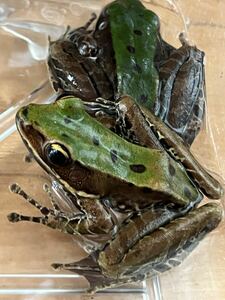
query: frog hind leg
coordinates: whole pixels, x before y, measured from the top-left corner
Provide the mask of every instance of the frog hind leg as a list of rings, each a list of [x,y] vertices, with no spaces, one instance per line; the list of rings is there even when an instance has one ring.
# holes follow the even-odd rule
[[[121,261],[115,262],[116,252],[119,247],[117,242],[113,247],[112,241],[105,246],[103,250],[94,252],[86,258],[78,262],[67,264],[53,264],[54,269],[60,269],[69,270],[83,276],[89,281],[90,287],[89,292],[93,292],[110,287],[115,287],[125,283],[141,281],[146,277],[155,275],[164,272],[171,268],[180,264],[193,250],[204,237],[218,225],[222,218],[223,212],[221,206],[216,203],[209,203],[192,211],[186,215],[172,221],[163,227],[160,227],[148,235],[141,239],[125,253]]]
[[[196,248],[199,242],[199,239],[194,239],[193,237],[192,242],[188,241],[183,248],[178,251],[176,255],[166,262],[158,263],[154,265],[150,272],[148,267],[142,268],[141,273],[126,277],[127,278],[117,278],[119,279],[110,278],[104,275],[99,267],[99,266],[92,254],[85,258],[77,262],[64,264],[58,263],[52,264],[53,269],[58,270],[65,270],[70,271],[76,273],[81,276],[85,277],[89,284],[88,293],[95,293],[98,291],[110,288],[115,288],[125,284],[143,281],[146,277],[150,277],[164,272],[169,270],[174,267],[180,265],[185,258]]]
[[[166,262],[158,263],[149,271],[148,267],[142,269],[141,273],[121,279],[121,278],[116,279],[105,276],[102,272],[92,254],[85,258],[77,262],[64,264],[58,263],[53,263],[52,265],[53,269],[58,270],[65,270],[70,271],[76,273],[81,276],[85,277],[89,284],[88,293],[95,293],[102,290],[110,288],[115,288],[125,284],[139,282],[143,281],[147,277],[154,276],[169,270],[174,267],[180,265],[185,258],[196,248],[199,242],[199,239],[192,239],[192,242],[188,241],[184,247],[177,252],[176,257],[172,258]]]

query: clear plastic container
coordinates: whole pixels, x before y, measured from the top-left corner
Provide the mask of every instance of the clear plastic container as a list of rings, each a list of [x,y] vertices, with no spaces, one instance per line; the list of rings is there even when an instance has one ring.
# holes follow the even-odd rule
[[[53,41],[62,34],[68,24],[72,27],[83,25],[93,12],[99,13],[102,7],[110,1],[96,0],[49,1],[9,0],[0,0],[0,43],[1,47],[0,60],[0,187],[1,195],[0,226],[0,295],[7,299],[55,299],[55,295],[59,295],[60,299],[92,299],[83,294],[88,285],[85,279],[70,273],[53,271],[51,267],[52,262],[66,262],[77,261],[86,255],[71,237],[36,224],[24,223],[13,224],[9,223],[6,216],[13,211],[29,215],[39,214],[16,195],[9,192],[8,186],[17,181],[27,192],[45,204],[49,204],[46,194],[42,190],[43,183],[49,182],[49,178],[35,162],[29,163],[24,162],[26,150],[18,134],[15,130],[14,117],[19,107],[31,102],[45,102],[54,101],[55,95],[49,83],[45,60],[47,56],[49,35]],[[214,173],[219,175],[223,183],[225,176],[225,141],[224,137],[225,107],[223,99],[225,63],[223,51],[225,45],[224,32],[225,24],[223,16],[225,5],[224,1],[202,0],[148,0],[143,3],[158,14],[161,20],[161,31],[164,39],[176,47],[181,46],[178,37],[180,32],[184,32],[188,40],[206,53],[207,118],[205,126],[194,143],[192,151],[201,163]],[[221,300],[225,298],[225,261],[224,257],[225,239],[225,227],[223,221],[220,226],[201,242],[197,249],[179,266],[157,277],[148,280],[142,284],[136,284],[96,294],[95,299],[164,299],[168,300],[213,299]]]

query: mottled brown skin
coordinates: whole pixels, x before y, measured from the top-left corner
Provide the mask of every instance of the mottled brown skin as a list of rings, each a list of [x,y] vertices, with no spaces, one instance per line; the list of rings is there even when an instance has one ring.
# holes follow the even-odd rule
[[[72,226],[72,227],[76,228],[72,234],[79,232],[79,234],[85,234],[83,235],[90,234],[105,234],[110,233],[113,229],[115,225],[113,221],[113,218],[111,214],[109,214],[109,210],[103,205],[99,199],[93,199],[81,197],[77,197],[76,201],[76,205],[78,206],[80,211],[83,212],[83,219],[80,219],[78,223],[77,221],[76,227]]]
[[[111,85],[111,90],[113,90],[114,94],[114,99],[116,94],[117,86],[116,69],[116,65],[114,56],[114,52],[112,44],[112,39],[110,29],[109,19],[107,13],[107,9],[104,9],[100,15],[97,21],[94,32],[93,33],[93,38],[95,39],[98,49],[97,63],[101,66],[101,68],[104,72],[108,80]]]
[[[89,292],[93,293],[99,290],[111,287],[115,287],[130,282],[140,281],[148,276],[152,276],[165,271],[180,264],[198,244],[204,237],[208,233],[217,227],[222,218],[223,211],[221,206],[216,203],[209,203],[186,214],[170,222],[171,210],[169,214],[166,208],[162,209],[160,214],[160,210],[151,213],[147,212],[142,215],[136,216],[121,228],[114,239],[101,251],[97,251],[86,258],[78,262],[66,264],[53,264],[53,267],[57,269],[69,270],[86,277],[90,284]],[[158,227],[152,220],[155,212],[157,216],[158,226],[162,221],[163,227]],[[163,214],[166,212],[168,219],[164,219]],[[163,223],[165,220],[167,224]]]
[[[167,60],[162,62],[159,67],[159,75],[160,85],[159,96],[156,102],[154,113],[168,126],[179,135],[181,136],[186,144],[190,146],[200,129],[204,117],[206,100],[205,97],[205,85],[204,62],[204,52],[200,51],[196,47],[190,46],[184,41],[182,41],[183,44],[181,48],[171,51],[171,53]]]
[[[149,207],[148,210],[141,212],[143,213],[135,214],[125,222],[124,222],[114,238],[113,238],[105,248],[104,253],[105,257],[107,257],[107,262],[111,265],[119,264],[122,260],[125,254],[129,252],[135,244],[139,242],[145,236],[151,234],[155,230],[167,224],[171,221],[188,213],[195,205],[190,205],[186,208],[180,209],[175,208],[174,205],[170,204],[159,203]]]
[[[60,89],[62,93],[66,92],[73,95],[78,97],[87,101],[96,99],[97,97],[102,96],[108,99],[112,97],[112,89],[110,83],[109,83],[105,74],[100,68],[96,67],[96,62],[91,58],[81,55],[78,50],[75,44],[62,38],[54,42],[50,43],[48,62],[49,69],[53,83],[53,87],[56,89]]]
[[[143,265],[147,263],[160,261],[160,258],[163,258],[165,254],[169,259],[172,258],[178,249],[183,247],[189,240],[203,233],[204,235],[215,228],[221,220],[222,216],[222,209],[218,204],[210,203],[188,213],[186,215],[176,219],[160,228],[160,226],[154,230],[151,234],[144,234],[145,238],[138,238],[134,246],[126,251],[125,247],[122,248],[125,250],[121,259],[116,258],[115,253],[117,253],[120,245],[121,245],[121,237],[124,236],[123,243],[126,244],[127,240],[122,232],[123,228],[117,235],[116,239],[107,246],[104,251],[100,252],[98,262],[106,275],[115,278],[124,274],[133,274]],[[133,220],[135,225],[130,224],[131,229],[133,226],[133,231],[130,236],[130,240],[135,234],[135,229],[138,228],[138,224],[140,217]],[[151,219],[150,215],[149,222]],[[148,218],[144,221],[146,222]]]
[[[71,271],[86,277],[90,284],[90,292],[95,292],[99,290],[111,287],[115,287],[125,283],[131,282],[140,281],[148,276],[152,276],[165,271],[180,264],[198,244],[201,239],[218,225],[222,218],[223,210],[221,206],[217,203],[209,203],[201,207],[189,212],[196,204],[190,205],[186,208],[178,209],[172,204],[158,203],[148,208],[148,210],[136,213],[122,223],[119,229],[115,227],[110,218],[105,223],[105,230],[99,231],[100,235],[107,233],[106,228],[114,230],[109,241],[99,246],[90,256],[78,262],[66,264],[53,264],[52,267]],[[27,195],[18,185],[14,184],[10,189],[19,194],[28,202],[37,208],[41,213],[42,217],[33,217],[12,213],[8,217],[10,222],[26,221],[40,223],[52,228],[57,229],[65,233],[75,235],[79,232],[85,234],[97,234],[89,230],[92,229],[97,229],[94,227],[85,226],[85,222],[92,221],[91,219],[80,219],[80,215],[62,212],[49,194],[54,209],[41,206],[37,201]],[[83,203],[90,213],[91,204]],[[100,207],[99,213],[103,209]]]
[[[96,29],[88,30],[88,28],[93,21],[94,17],[84,26],[73,30],[68,30],[58,41],[50,42],[49,49],[48,64],[53,86],[56,90],[60,89],[62,93],[66,92],[85,100],[92,100],[98,97],[103,97],[106,99],[113,99],[116,88],[116,78],[114,56],[109,24],[105,10],[104,10],[98,19],[95,28]]]

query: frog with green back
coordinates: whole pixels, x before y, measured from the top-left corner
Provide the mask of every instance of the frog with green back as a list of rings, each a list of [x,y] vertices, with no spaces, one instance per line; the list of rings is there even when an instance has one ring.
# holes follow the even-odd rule
[[[13,213],[8,216],[11,222],[26,221],[38,222],[70,234],[89,235],[108,235],[109,243],[98,244],[89,257],[79,262],[65,265],[55,264],[54,267],[68,269],[85,276],[90,282],[92,291],[119,285],[123,283],[142,280],[146,276],[156,274],[180,263],[205,235],[208,232],[215,228],[221,219],[222,213],[220,206],[215,203],[196,208],[202,197],[200,190],[209,197],[217,199],[224,193],[220,184],[201,167],[191,154],[185,143],[190,145],[198,131],[204,111],[204,70],[202,66],[203,56],[202,52],[184,43],[180,49],[176,50],[161,39],[159,32],[159,24],[157,16],[144,8],[138,0],[119,0],[107,5],[97,22],[95,30],[88,30],[89,23],[77,30],[67,32],[61,40],[50,44],[49,66],[55,81],[55,87],[76,95],[84,101],[72,96],[61,98],[54,104],[44,105],[30,105],[20,110],[17,115],[17,126],[25,143],[39,164],[57,181],[61,184],[79,211],[69,214],[60,210],[57,204],[52,199],[53,209],[42,207],[39,203],[30,197],[15,184],[12,189],[41,211],[42,217],[29,217]],[[179,81],[188,90],[192,91],[182,120],[178,115],[179,103],[184,103],[188,97],[177,97],[178,85]],[[150,112],[152,111],[159,115],[164,122],[182,136],[181,138]],[[126,216],[124,221],[119,222],[114,214],[117,210]],[[106,128],[116,126],[122,138]],[[192,75],[193,66],[196,71],[194,81]],[[133,95],[134,101],[130,96],[118,97],[124,94]],[[76,81],[77,74],[81,75],[80,82]],[[100,118],[101,124],[92,117]],[[178,107],[173,113],[173,106]],[[106,98],[97,100],[98,96]]]
[[[110,234],[110,242],[99,246],[89,258],[79,263],[55,266],[75,271],[87,277],[91,284],[93,291],[104,288],[142,279],[150,272],[160,272],[180,262],[191,250],[205,234],[217,226],[222,216],[222,210],[218,204],[212,203],[189,212],[202,200],[202,195],[189,177],[184,167],[170,156],[166,150],[152,149],[133,144],[123,139],[105,127],[86,112],[85,105],[81,100],[71,97],[65,97],[52,104],[42,105],[31,104],[21,109],[17,115],[17,125],[23,140],[39,164],[73,196],[76,205],[80,207],[80,213],[63,213],[55,204],[53,209],[42,207],[39,203],[25,195],[18,187],[14,186],[15,190],[41,211],[44,217],[32,217],[22,216],[15,213],[9,214],[10,222],[27,221],[38,222],[71,234]],[[129,213],[125,222],[120,223],[115,231],[113,220],[107,215],[107,205],[114,210]],[[153,247],[153,240],[157,245],[155,252],[140,252],[140,259],[135,259],[137,249],[143,246],[143,240],[147,243],[144,247]],[[173,237],[174,243],[164,244],[165,233]],[[119,257],[115,261],[111,262],[115,257]],[[184,227],[187,232],[184,236]]]

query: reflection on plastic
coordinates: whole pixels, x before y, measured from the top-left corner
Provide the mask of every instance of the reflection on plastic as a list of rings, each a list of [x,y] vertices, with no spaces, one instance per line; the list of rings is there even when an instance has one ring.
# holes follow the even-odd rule
[[[17,104],[11,107],[5,111],[1,114],[0,115],[0,142],[10,135],[11,134],[16,130],[15,121],[15,115],[19,108],[22,106],[29,104],[30,102],[37,103],[49,103],[54,101],[56,97],[56,95],[52,93],[52,90],[49,81],[47,81],[42,84],[29,95],[25,98],[20,100]]]
[[[78,275],[62,274],[0,274],[0,278],[7,278],[8,280],[7,286],[0,287],[0,295],[39,295],[37,294],[46,295],[61,295],[70,294],[79,295],[86,294],[86,288],[76,288],[79,284],[82,277]],[[108,289],[97,294],[95,298],[101,295],[107,294],[107,298],[111,294],[119,294],[135,295],[135,299],[146,300],[150,300],[147,290],[145,280],[141,284],[137,284],[133,286],[124,286],[120,288]],[[68,280],[72,279],[74,287],[67,285],[63,288],[61,287],[64,280]],[[54,279],[59,280],[57,284],[54,283]],[[124,295],[121,299],[126,299]],[[161,300],[161,298],[156,298],[156,300]],[[93,300],[94,297],[95,296],[91,296]]]
[[[29,51],[31,55],[34,60],[46,60],[48,53],[48,39],[49,35],[52,39],[57,39],[65,31],[64,27],[60,27],[55,25],[51,25],[46,23],[41,23],[17,21],[4,21],[0,23],[0,27],[4,30],[15,36],[15,37],[25,41],[27,43]]]

